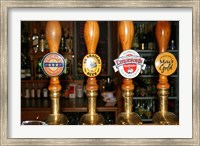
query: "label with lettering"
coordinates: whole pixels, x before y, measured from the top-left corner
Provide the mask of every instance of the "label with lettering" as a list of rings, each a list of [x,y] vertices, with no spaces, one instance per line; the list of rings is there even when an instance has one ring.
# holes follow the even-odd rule
[[[135,78],[140,72],[142,68],[144,70],[146,66],[144,63],[144,61],[145,59],[141,57],[140,56],[136,51],[132,50],[126,50],[124,51],[120,54],[119,58],[114,60],[115,65],[113,67],[116,73],[118,70],[119,72],[123,77],[128,78]]]
[[[83,59],[82,66],[84,74],[89,77],[94,77],[98,75],[101,71],[102,62],[100,57],[96,54],[87,54]]]
[[[168,76],[172,74],[176,71],[177,65],[177,61],[175,57],[172,53],[166,52],[162,52],[164,53],[160,53],[156,58],[155,63],[156,70],[162,75]]]
[[[58,76],[60,76],[63,72],[65,67],[65,63],[64,58],[61,54],[53,52],[54,53],[49,53],[44,56],[42,60],[42,69],[45,74],[51,77]]]

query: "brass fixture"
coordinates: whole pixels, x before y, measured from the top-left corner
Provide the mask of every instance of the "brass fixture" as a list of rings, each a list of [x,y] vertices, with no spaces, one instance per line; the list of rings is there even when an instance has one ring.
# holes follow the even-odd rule
[[[169,85],[167,76],[173,74],[175,71],[177,67],[177,62],[175,57],[171,53],[167,52],[167,48],[170,37],[171,30],[170,23],[167,21],[158,21],[156,24],[156,37],[158,44],[159,50],[159,54],[156,59],[155,64],[156,68],[159,73],[159,82],[157,86],[158,91],[159,103],[159,111],[154,114],[152,119],[155,124],[164,125],[178,125],[179,123],[179,121],[177,117],[174,113],[168,112],[168,98],[170,85]],[[170,66],[170,68],[165,70],[162,70],[161,72],[161,66],[165,66],[166,68]],[[165,64],[159,61],[163,59],[167,60],[169,59]],[[172,60],[171,63],[170,62],[169,64],[170,60]]]
[[[48,88],[50,93],[51,103],[51,108],[52,112],[47,118],[45,122],[49,125],[64,125],[68,123],[68,119],[65,115],[60,113],[60,94],[61,88],[62,88],[60,84],[59,77],[57,76],[51,76],[50,79],[50,84]],[[46,36],[50,52],[57,53],[59,49],[59,46],[61,38],[61,27],[59,22],[55,21],[48,21],[46,25]]]
[[[133,104],[132,103],[134,92],[133,94],[134,89],[134,85],[132,79],[126,78],[123,79],[122,90],[122,94],[124,101],[124,112],[120,113],[117,118],[117,124],[124,125],[141,125],[142,123],[142,121],[138,114],[133,112],[132,111]],[[120,20],[118,29],[120,41],[121,41],[123,51],[128,50],[131,48],[132,43],[134,36],[134,26],[132,21],[121,21]]]
[[[94,21],[86,21],[85,25],[84,26],[84,37],[87,48],[88,54],[83,58],[83,62],[82,66],[84,74],[87,76],[88,76],[86,87],[86,93],[88,100],[88,113],[85,114],[81,117],[80,122],[83,125],[103,125],[104,123],[104,119],[102,115],[96,113],[96,100],[98,93],[98,85],[96,80],[96,76],[100,73],[101,69],[101,65],[102,65],[100,57],[96,54],[96,49],[99,38],[99,27],[98,22]]]

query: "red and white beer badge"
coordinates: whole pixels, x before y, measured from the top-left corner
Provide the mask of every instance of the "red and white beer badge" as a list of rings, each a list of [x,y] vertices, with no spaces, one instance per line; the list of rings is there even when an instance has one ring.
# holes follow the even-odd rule
[[[45,74],[51,77],[58,76],[62,74],[64,70],[65,64],[65,62],[63,56],[61,54],[54,52],[53,53],[49,53],[44,56],[42,60],[42,69]]]
[[[123,77],[128,78],[135,78],[140,72],[142,68],[144,70],[146,66],[144,63],[144,61],[145,59],[141,57],[140,56],[136,51],[132,50],[127,50],[123,51],[120,55],[119,58],[114,60],[115,64],[113,67],[116,73],[118,70],[119,72]]]

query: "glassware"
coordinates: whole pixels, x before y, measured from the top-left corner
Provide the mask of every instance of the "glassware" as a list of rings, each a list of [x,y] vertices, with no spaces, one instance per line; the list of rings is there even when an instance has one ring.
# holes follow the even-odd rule
[[[27,120],[29,121],[24,121],[23,120],[22,125],[48,125],[46,123],[42,121],[33,120]]]

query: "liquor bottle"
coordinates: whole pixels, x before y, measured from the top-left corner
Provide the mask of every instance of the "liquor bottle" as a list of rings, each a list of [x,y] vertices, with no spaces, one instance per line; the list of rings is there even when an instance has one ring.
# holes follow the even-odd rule
[[[175,44],[174,40],[171,40],[170,45],[170,50],[175,50]]]
[[[65,33],[63,27],[62,30],[62,34],[60,44],[60,49],[58,49],[62,52],[65,52]]]
[[[30,98],[30,90],[27,83],[26,82],[25,93],[25,98]]]
[[[153,75],[156,73],[155,67],[154,64],[155,60],[154,57],[151,57],[150,62],[150,74]]]
[[[41,30],[39,44],[39,49],[41,52],[45,52],[46,47],[45,36],[44,32],[45,31]]]
[[[135,31],[134,40],[132,46],[133,49],[139,49],[139,28],[138,24],[135,24]]]
[[[39,83],[36,91],[37,95],[37,98],[41,98],[41,90],[40,85]]]
[[[110,77],[108,77],[105,85],[105,91],[114,91],[114,85]]]
[[[65,51],[68,52],[70,51],[70,41],[69,28],[68,28],[66,37],[65,38]]]
[[[32,42],[32,47],[34,51],[34,53],[37,53],[39,49],[39,37],[37,33],[37,29],[35,27],[33,31]]]
[[[45,86],[43,89],[43,98],[47,98],[48,96],[48,90]]]
[[[61,79],[66,80],[68,80],[69,66],[69,62],[68,58],[64,58],[65,63],[65,67],[62,75],[61,74]]]
[[[156,41],[155,36],[153,23],[151,22],[147,24],[147,46],[148,50],[154,50],[156,46]]]
[[[31,98],[35,98],[35,86],[33,82],[31,90]]]
[[[147,32],[146,28],[146,25],[144,24],[140,24],[140,49],[143,50],[147,48],[146,35],[146,30]]]
[[[170,38],[169,49],[171,50],[175,50],[176,48],[176,37],[175,37],[177,32],[176,31],[176,23],[175,22],[171,22],[171,34]]]
[[[21,79],[26,79],[26,57],[22,52],[21,55]]]
[[[39,80],[43,79],[44,74],[43,73],[42,68],[42,64],[41,59],[38,59],[38,64],[36,70],[36,79],[40,79]]]
[[[144,71],[144,73],[145,75],[149,75],[150,73],[151,68],[150,57],[148,55],[146,58],[145,56],[145,61],[146,67]]]
[[[175,96],[175,87],[173,79],[170,83],[170,95],[171,97]]]

